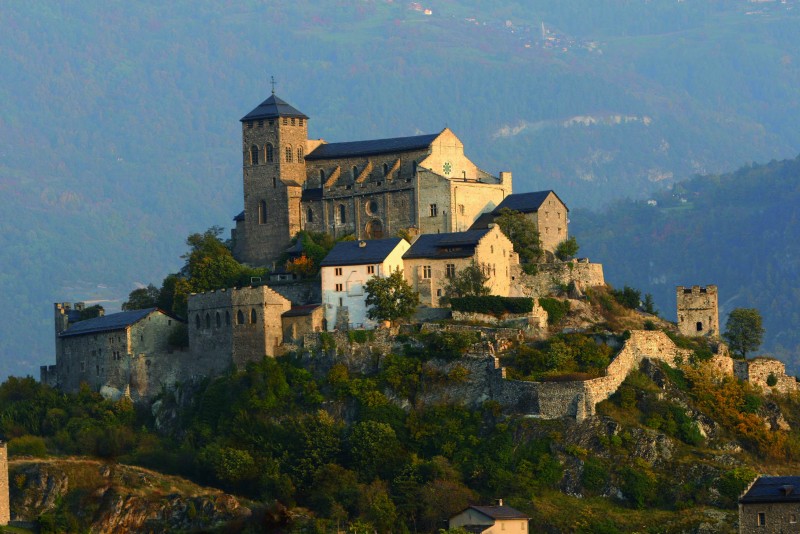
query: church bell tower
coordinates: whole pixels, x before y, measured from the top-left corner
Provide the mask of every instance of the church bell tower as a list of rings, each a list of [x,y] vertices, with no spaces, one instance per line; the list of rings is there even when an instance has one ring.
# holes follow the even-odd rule
[[[242,129],[244,212],[238,216],[234,242],[234,256],[240,261],[253,266],[273,267],[273,263],[289,245],[291,239],[301,228],[301,195],[306,176],[305,157],[308,117],[275,95],[273,90],[272,95],[240,120]]]

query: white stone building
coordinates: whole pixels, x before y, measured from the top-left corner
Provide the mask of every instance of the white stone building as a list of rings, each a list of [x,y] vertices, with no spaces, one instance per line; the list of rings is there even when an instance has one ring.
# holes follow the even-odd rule
[[[325,310],[326,327],[328,331],[347,328],[374,328],[377,324],[367,317],[366,293],[365,288],[366,282],[374,276],[386,277],[395,271],[403,269],[403,255],[410,247],[409,243],[400,237],[365,241],[347,241],[337,243],[321,264],[322,299]]]

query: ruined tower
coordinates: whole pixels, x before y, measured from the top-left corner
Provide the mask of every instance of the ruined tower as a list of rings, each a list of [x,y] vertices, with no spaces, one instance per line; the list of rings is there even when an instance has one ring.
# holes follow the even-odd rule
[[[716,337],[720,335],[717,288],[714,284],[705,287],[695,286],[688,288],[679,285],[676,290],[677,298],[678,331],[685,336],[699,336]]]
[[[253,265],[268,266],[271,260],[278,257],[289,246],[290,240],[301,228],[301,198],[303,185],[306,179],[305,155],[309,118],[274,94],[241,119],[242,129],[244,212],[236,218],[238,223],[243,223],[244,231],[234,234],[234,256],[240,261]]]
[[[5,442],[0,441],[0,526],[8,525],[10,518],[9,476],[8,473],[8,463],[7,446]]]

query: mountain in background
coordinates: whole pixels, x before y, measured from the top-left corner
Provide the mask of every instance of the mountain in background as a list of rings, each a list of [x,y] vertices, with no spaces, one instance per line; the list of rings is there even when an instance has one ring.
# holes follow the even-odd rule
[[[574,220],[571,231],[583,245],[580,252],[603,262],[607,281],[613,285],[633,285],[651,293],[666,318],[675,320],[676,310],[675,286],[718,284],[721,324],[732,309],[740,307],[759,309],[764,319],[766,334],[763,349],[781,357],[793,373],[800,374],[800,315],[797,304],[800,299],[800,241],[797,236],[800,217],[800,157],[794,159],[744,167],[733,173],[698,177],[675,184],[670,191],[661,192],[648,201],[623,201],[615,203],[600,213],[580,211],[571,215]]]
[[[240,118],[270,94],[269,75],[277,78],[277,94],[311,117],[310,136],[339,141],[433,133],[449,126],[464,142],[468,155],[487,171],[513,170],[516,192],[554,188],[570,207],[599,208],[620,197],[640,198],[694,173],[718,173],[747,162],[795,156],[800,146],[800,64],[797,2],[592,2],[433,1],[420,3],[364,1],[197,3],[180,0],[168,3],[147,2],[68,6],[39,1],[0,5],[0,163],[0,292],[6,319],[0,325],[0,374],[38,374],[38,365],[53,362],[52,301],[101,301],[112,311],[136,285],[156,282],[179,266],[185,236],[215,224],[228,225],[242,207]],[[618,278],[610,264],[609,279]]]

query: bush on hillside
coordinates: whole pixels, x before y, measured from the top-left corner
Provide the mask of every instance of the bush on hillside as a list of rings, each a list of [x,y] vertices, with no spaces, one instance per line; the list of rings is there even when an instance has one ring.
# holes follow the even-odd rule
[[[522,297],[517,298],[488,295],[489,296],[482,296],[454,297],[449,300],[453,311],[457,311],[471,313],[484,313],[493,315],[499,317],[505,314],[522,314],[531,312],[533,308],[533,299]]]

